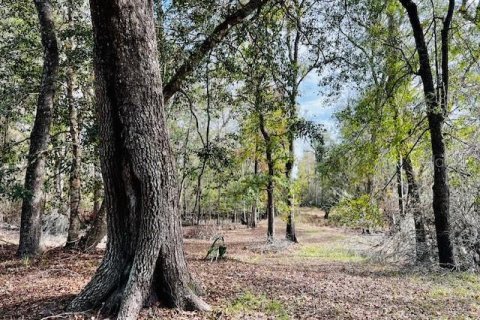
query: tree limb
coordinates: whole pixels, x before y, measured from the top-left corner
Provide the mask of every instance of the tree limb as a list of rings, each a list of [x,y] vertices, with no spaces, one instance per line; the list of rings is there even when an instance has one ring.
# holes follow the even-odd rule
[[[163,88],[164,99],[166,103],[181,87],[187,76],[191,74],[210,50],[216,47],[229,33],[233,27],[241,23],[253,12],[272,0],[250,0],[246,5],[240,6],[240,8],[225,18],[224,21],[219,24],[206,39],[192,50],[189,57],[178,69],[167,84]]]

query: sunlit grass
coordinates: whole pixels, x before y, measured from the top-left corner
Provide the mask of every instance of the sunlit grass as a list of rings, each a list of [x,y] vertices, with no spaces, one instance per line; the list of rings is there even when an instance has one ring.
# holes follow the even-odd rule
[[[353,251],[349,250],[344,247],[340,245],[336,244],[336,245],[325,246],[321,245],[305,245],[298,251],[297,256],[307,258],[315,258],[324,260],[328,261],[341,262],[361,262],[366,259]]]
[[[449,273],[445,274],[440,277],[437,275],[436,277],[430,276],[423,280],[430,281],[432,284],[428,294],[431,298],[439,299],[444,298],[467,299],[478,304],[480,303],[480,277],[476,274],[463,272],[461,273]]]
[[[252,293],[247,291],[235,299],[225,310],[226,313],[230,315],[241,315],[247,313],[257,312],[265,314],[269,316],[273,316],[275,319],[286,320],[290,319],[290,318],[285,308],[281,302],[277,300],[273,299],[269,299],[264,295],[256,295]]]

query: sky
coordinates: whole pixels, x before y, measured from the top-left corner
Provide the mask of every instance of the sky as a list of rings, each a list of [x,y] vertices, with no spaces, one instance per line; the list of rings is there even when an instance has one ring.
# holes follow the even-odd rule
[[[348,103],[348,101],[355,97],[356,92],[346,85],[335,100],[326,97],[325,94],[331,89],[319,86],[320,78],[317,72],[312,71],[300,85],[300,97],[298,98],[299,110],[299,115],[308,120],[323,124],[327,132],[328,136],[334,140],[337,140],[339,135],[338,128],[338,124],[334,117],[334,113],[343,109]],[[305,139],[297,139],[295,142],[295,155],[296,161],[292,176],[296,176],[298,170],[297,166],[299,161],[305,152],[310,152],[313,150]]]
[[[319,75],[315,72],[311,72],[300,85],[300,97],[298,98],[299,110],[299,114],[304,118],[313,122],[323,124],[330,135],[334,138],[337,134],[336,123],[334,117],[334,112],[342,107],[339,102],[333,103],[325,98],[321,93],[326,91],[319,86]],[[299,159],[306,150],[311,150],[308,142],[303,139],[296,139],[295,146],[296,158]]]
[[[300,97],[298,98],[299,110],[299,114],[307,120],[308,120],[323,124],[329,133],[334,136],[336,131],[335,126],[334,113],[337,107],[332,104],[327,104],[324,97],[321,93],[321,89],[319,85],[319,75],[315,72],[311,72],[300,85]],[[293,176],[296,177],[298,172],[298,162],[303,156],[303,154],[313,150],[305,139],[296,139],[294,148],[295,152],[295,165],[293,171]]]

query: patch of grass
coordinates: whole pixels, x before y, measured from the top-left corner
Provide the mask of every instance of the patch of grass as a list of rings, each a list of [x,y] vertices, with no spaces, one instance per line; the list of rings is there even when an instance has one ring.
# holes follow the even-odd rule
[[[31,258],[27,256],[25,257],[23,257],[22,260],[23,265],[25,268],[29,268],[31,266],[32,262]]]
[[[253,312],[260,312],[270,316],[274,316],[276,320],[277,319],[284,320],[289,320],[290,318],[283,305],[280,301],[272,299],[268,299],[265,295],[256,295],[252,293],[247,291],[235,299],[225,310],[226,313],[231,315],[248,313]]]
[[[331,242],[336,242],[343,241],[347,239],[347,237],[345,234],[335,233],[333,232],[329,229],[321,227],[322,228],[316,227],[305,227],[301,229],[301,238],[307,237],[312,238],[318,237],[324,240]]]
[[[429,290],[428,295],[433,298],[448,298],[467,299],[478,304],[480,303],[480,277],[476,274],[465,272],[460,273],[448,273],[440,276],[437,274],[429,279],[432,283],[431,289]]]
[[[331,261],[342,262],[360,262],[365,260],[365,258],[357,254],[351,250],[345,248],[340,245],[327,246],[317,245],[303,245],[298,253],[298,257],[315,258]]]

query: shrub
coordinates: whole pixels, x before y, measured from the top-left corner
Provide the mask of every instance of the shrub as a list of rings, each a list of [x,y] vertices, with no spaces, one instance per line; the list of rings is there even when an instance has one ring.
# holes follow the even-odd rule
[[[329,218],[332,223],[339,225],[350,227],[360,227],[362,228],[383,227],[383,215],[382,211],[370,197],[369,195],[363,195],[357,198],[347,198],[340,201],[337,205],[332,208]]]

